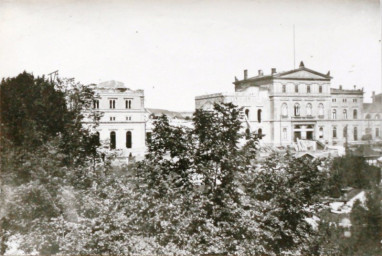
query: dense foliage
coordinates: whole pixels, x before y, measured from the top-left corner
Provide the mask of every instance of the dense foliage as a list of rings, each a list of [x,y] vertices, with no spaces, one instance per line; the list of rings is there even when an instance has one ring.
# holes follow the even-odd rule
[[[98,140],[83,123],[86,119],[98,120],[99,114],[90,110],[91,103],[95,96],[89,88],[64,80],[53,83],[23,72],[18,77],[3,80],[1,84],[1,107],[6,115],[1,121],[3,132],[1,136],[2,143],[1,204],[0,218],[1,228],[1,254],[5,253],[9,244],[14,240],[25,253],[54,254],[111,254],[115,255],[136,254],[248,254],[255,255],[312,254],[335,255],[366,251],[376,255],[379,251],[378,242],[381,238],[381,197],[378,189],[369,195],[366,206],[356,205],[351,217],[353,223],[351,240],[341,237],[342,230],[322,221],[318,230],[312,221],[326,207],[320,202],[329,189],[357,184],[357,178],[347,179],[345,183],[339,183],[349,168],[356,176],[356,170],[344,160],[338,158],[330,166],[326,161],[318,159],[296,158],[289,152],[282,154],[273,154],[260,164],[256,160],[258,148],[258,139],[255,134],[243,134],[240,119],[240,109],[231,104],[215,104],[214,111],[196,111],[193,118],[194,128],[172,127],[165,116],[160,117],[156,122],[148,147],[148,152],[144,160],[122,167],[112,165],[113,156],[99,148]],[[365,234],[374,238],[366,241]],[[360,187],[370,185],[361,183]]]

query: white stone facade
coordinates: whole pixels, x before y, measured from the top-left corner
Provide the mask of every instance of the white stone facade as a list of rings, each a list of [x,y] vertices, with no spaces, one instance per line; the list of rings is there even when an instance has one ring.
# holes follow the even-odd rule
[[[132,90],[126,87],[123,83],[115,81],[109,81],[98,84],[94,88],[95,92],[98,98],[93,104],[93,108],[101,112],[102,116],[96,129],[99,134],[101,144],[112,150],[115,150],[123,156],[141,156],[144,154],[146,146],[146,125],[147,117],[144,105],[144,94],[143,90]]]
[[[331,81],[332,77],[328,74],[323,74],[307,68],[301,63],[299,69],[278,73],[273,68],[270,75],[263,75],[261,69],[256,77],[247,78],[247,71],[244,72],[244,79],[234,81],[235,92],[231,94],[223,93],[199,96],[195,98],[196,108],[211,109],[214,102],[231,102],[243,108],[245,116],[244,127],[253,132],[261,133],[265,135],[261,141],[266,144],[287,146],[295,142],[297,138],[320,141],[325,144],[334,145],[342,145],[346,143],[359,143],[368,126],[372,126],[374,137],[382,137],[375,129],[381,130],[382,122],[381,118],[366,121],[363,111],[363,90],[357,89],[348,90],[331,88]]]

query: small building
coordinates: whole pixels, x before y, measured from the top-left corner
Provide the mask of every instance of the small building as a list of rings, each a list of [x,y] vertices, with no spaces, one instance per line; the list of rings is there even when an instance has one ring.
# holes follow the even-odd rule
[[[147,115],[144,105],[144,90],[133,90],[128,88],[121,82],[112,80],[95,85],[92,85],[97,97],[97,98],[93,103],[93,108],[101,112],[102,116],[96,129],[101,143],[110,149],[120,153],[119,156],[140,156],[144,154],[145,148],[146,133],[145,131]]]

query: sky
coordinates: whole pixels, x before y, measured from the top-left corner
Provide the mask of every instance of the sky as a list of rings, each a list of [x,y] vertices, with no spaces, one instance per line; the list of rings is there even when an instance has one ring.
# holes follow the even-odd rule
[[[243,70],[247,68],[249,76],[255,76],[260,68],[267,75],[273,67],[280,71],[292,70],[302,60],[306,67],[326,74],[330,70],[333,88],[340,86],[350,89],[355,85],[366,90],[364,101],[369,103],[372,90],[381,93],[381,10],[379,0],[183,0],[113,0],[109,1],[71,0],[0,0],[0,77],[13,77],[25,70],[36,75],[43,75],[58,70],[61,77],[72,77],[85,84],[114,80],[121,81],[130,89],[144,89],[146,107],[185,111],[194,111],[194,98],[199,95],[222,92],[234,92],[234,77],[243,78]],[[295,59],[293,51],[293,26],[295,26]]]

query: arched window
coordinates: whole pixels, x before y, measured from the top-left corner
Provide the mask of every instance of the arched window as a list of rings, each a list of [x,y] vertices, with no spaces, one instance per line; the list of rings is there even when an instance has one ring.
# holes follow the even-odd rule
[[[250,130],[248,127],[245,131],[246,138],[248,139],[250,136]]]
[[[332,119],[335,120],[336,118],[336,109],[333,109],[332,112]]]
[[[283,84],[282,87],[282,92],[285,93],[286,93],[286,84]]]
[[[321,118],[322,117],[324,116],[324,106],[321,102],[318,107],[318,114]]]
[[[371,115],[369,114],[367,114],[366,117],[366,119],[371,119]]]
[[[380,115],[378,113],[375,117],[376,120],[379,120],[380,119]]]
[[[354,127],[353,134],[354,140],[358,140],[358,134],[357,127]]]
[[[343,118],[346,119],[347,119],[347,109],[344,109],[343,112]]]
[[[334,126],[332,131],[333,135],[332,133],[333,137],[333,138],[337,138],[337,128]]]
[[[320,127],[319,130],[319,138],[321,139],[325,138],[324,137],[323,127]]]
[[[261,123],[262,117],[262,111],[260,108],[257,112],[257,118],[259,123]]]
[[[245,110],[245,114],[247,118],[248,120],[249,118],[249,109],[247,109]]]
[[[126,148],[132,148],[132,135],[131,131],[127,131],[126,134]]]
[[[286,140],[287,140],[287,128],[283,128],[283,139]]]
[[[110,149],[115,149],[116,147],[116,134],[113,130],[110,134]]]
[[[97,145],[100,145],[100,133],[98,132],[95,133],[95,138]]]
[[[357,119],[357,109],[354,109],[353,112],[353,119]]]
[[[294,106],[294,115],[296,116],[300,116],[300,106],[297,102]]]
[[[343,129],[343,137],[346,138],[347,138],[347,127],[346,125]]]
[[[287,117],[288,115],[288,107],[286,103],[283,103],[281,108],[281,112],[283,117]]]
[[[308,103],[306,107],[306,110],[307,116],[312,116],[312,104],[310,103]]]
[[[307,93],[311,93],[311,86],[309,85],[307,85]]]
[[[260,127],[258,130],[258,136],[261,140],[262,136],[262,130]]]
[[[319,85],[319,93],[322,93],[322,85]]]

